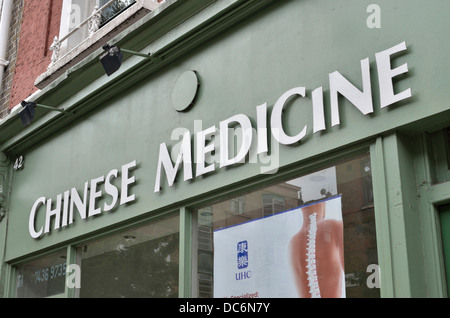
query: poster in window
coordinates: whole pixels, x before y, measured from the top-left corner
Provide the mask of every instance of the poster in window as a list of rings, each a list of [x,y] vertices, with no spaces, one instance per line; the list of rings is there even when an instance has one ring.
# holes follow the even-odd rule
[[[255,298],[259,297],[274,298],[308,297],[339,298],[345,297],[345,287],[343,249],[343,231],[341,197],[338,196],[270,216],[234,226],[214,231],[214,296],[220,298]]]

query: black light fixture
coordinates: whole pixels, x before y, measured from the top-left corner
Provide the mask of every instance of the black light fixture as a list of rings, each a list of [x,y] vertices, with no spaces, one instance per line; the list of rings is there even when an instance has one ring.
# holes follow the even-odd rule
[[[44,105],[38,104],[34,102],[32,102],[22,101],[21,104],[24,110],[20,111],[19,115],[24,126],[25,126],[29,125],[32,121],[35,115],[36,111],[36,107],[46,108],[51,110],[66,113],[68,112],[63,109],[60,109]]]
[[[122,53],[126,53],[139,56],[146,58],[150,58],[150,55],[133,51],[122,49],[117,46],[113,46],[106,44],[102,47],[105,52],[100,58],[100,61],[107,75],[110,76],[120,68],[122,63],[123,55]]]
[[[21,105],[24,108],[19,114],[23,125],[26,126],[30,124],[35,115],[35,110],[36,104],[32,102],[28,102],[22,101]]]

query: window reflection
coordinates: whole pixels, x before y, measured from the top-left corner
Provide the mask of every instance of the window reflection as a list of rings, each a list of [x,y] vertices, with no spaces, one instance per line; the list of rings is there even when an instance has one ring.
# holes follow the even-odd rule
[[[66,250],[62,248],[62,250],[42,258],[17,266],[16,273],[16,298],[40,298],[53,296],[64,293],[65,286],[66,264]]]
[[[101,17],[101,26],[102,26],[107,23],[123,11],[136,2],[135,0],[115,0],[102,12]],[[100,0],[99,6],[100,8],[107,4],[110,0]]]
[[[178,297],[179,236],[179,215],[152,222],[148,225],[134,229],[112,236],[85,244],[78,247],[77,252],[81,265],[81,280],[80,297],[86,297],[132,298],[144,297],[148,298],[155,297],[159,298]]]

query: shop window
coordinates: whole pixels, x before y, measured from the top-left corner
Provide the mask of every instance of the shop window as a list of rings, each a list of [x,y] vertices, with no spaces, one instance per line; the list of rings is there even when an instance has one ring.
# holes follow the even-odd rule
[[[450,128],[449,126],[446,130],[446,143],[445,141],[446,147],[446,153],[447,165],[447,169],[450,170]]]
[[[39,298],[55,296],[64,293],[65,288],[66,270],[66,249],[61,250],[52,254],[20,265],[16,267],[16,298]]]
[[[450,296],[450,205],[446,205],[439,208],[439,213],[441,229],[442,242],[442,246],[446,276],[447,290],[447,296]]]
[[[378,265],[370,160],[370,156],[366,154],[336,164],[330,167],[248,193],[240,197],[240,202],[245,201],[245,213],[230,213],[226,210],[237,198],[232,198],[198,210],[199,237],[198,255],[206,252],[204,245],[208,242],[208,261],[201,261],[199,255],[198,282],[198,297],[308,297],[312,296],[331,297],[380,297],[379,289],[368,283],[368,279]]]
[[[105,297],[112,298],[169,298],[178,297],[179,245],[179,216],[173,216],[168,218],[154,221],[145,226],[128,230],[124,232],[80,245],[77,249],[77,258],[81,271],[81,287],[77,296],[84,298],[101,298]]]
[[[212,292],[213,285],[212,284],[213,246],[211,238],[212,236],[212,216],[213,214],[212,207],[206,207],[198,211],[200,217],[198,225],[198,247],[197,251],[198,275],[198,288],[200,297],[208,297]]]

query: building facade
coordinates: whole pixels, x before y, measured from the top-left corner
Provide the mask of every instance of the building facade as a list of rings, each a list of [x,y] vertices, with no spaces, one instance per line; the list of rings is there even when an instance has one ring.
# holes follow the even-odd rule
[[[0,121],[1,169],[0,282],[3,297],[222,297],[235,298],[278,297],[447,297],[450,249],[450,129],[448,43],[448,1],[438,0],[426,5],[420,0],[376,1],[221,0],[49,1],[25,0],[8,114]],[[36,14],[38,6],[44,6],[47,14]]]

